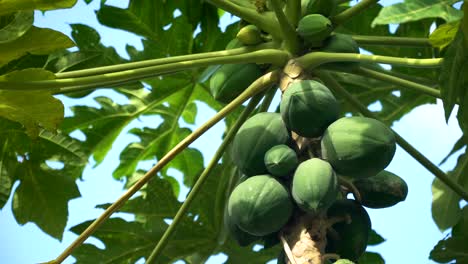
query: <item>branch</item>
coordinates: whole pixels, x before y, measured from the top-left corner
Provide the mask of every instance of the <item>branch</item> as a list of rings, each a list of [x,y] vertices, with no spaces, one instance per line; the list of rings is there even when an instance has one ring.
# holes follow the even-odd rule
[[[466,201],[468,201],[468,191],[466,190],[441,170],[429,160],[409,143],[396,132],[392,130],[395,135],[397,143],[414,158],[422,165],[456,193],[462,197]],[[316,72],[320,79],[322,79],[330,89],[332,89],[335,93],[340,95],[346,99],[354,108],[361,112],[364,116],[372,118],[379,120],[375,114],[370,111],[351,94],[347,91],[333,78],[327,73],[323,72]]]
[[[226,11],[243,19],[255,25],[261,29],[269,33],[273,36],[279,38],[280,36],[278,31],[279,25],[277,20],[273,16],[269,16],[265,13],[261,14],[251,9],[236,4],[228,0],[206,0],[211,4]]]
[[[383,45],[394,46],[392,45],[401,46],[406,46],[427,47],[432,47],[431,43],[430,43],[428,38],[417,38],[401,37],[379,36],[372,36],[356,35],[351,36],[358,44],[363,45]]]
[[[155,175],[168,163],[193,142],[221,120],[228,114],[248,99],[253,96],[263,91],[264,89],[278,81],[280,77],[280,71],[273,71],[262,76],[249,86],[244,92],[218,112],[217,114],[185,138],[170,151],[152,168],[140,179],[123,194],[120,198],[104,211],[104,213],[82,232],[76,240],[59,255],[53,263],[57,264],[61,263],[79,246],[116,211],[129,199],[138,191]]]
[[[0,90],[5,89],[9,90],[14,89],[20,90],[31,89],[51,90],[56,92],[56,88],[60,88],[82,86],[89,88],[96,88],[112,84],[134,81],[176,72],[193,68],[211,66],[209,65],[244,63],[265,63],[277,65],[284,65],[289,58],[288,52],[272,49],[267,49],[244,54],[204,59],[178,62],[148,67],[137,69],[85,77],[71,78],[50,80],[38,81],[23,81],[19,82],[13,81],[0,81]]]
[[[295,58],[295,63],[301,67],[310,70],[319,66],[325,63],[334,62],[358,62],[379,63],[418,68],[436,68],[442,66],[443,58],[425,59],[404,58],[387,56],[371,55],[360,54],[350,53],[339,53],[317,52],[312,52],[296,59]]]
[[[56,78],[61,79],[81,77],[117,72],[142,68],[166,64],[184,61],[188,61],[213,58],[227,56],[244,54],[258,50],[278,48],[279,47],[272,42],[266,43],[255,46],[247,46],[245,47],[227,50],[201,53],[188,55],[176,56],[165,58],[161,58],[113,65],[94,68],[60,73],[56,73]]]
[[[380,0],[362,0],[360,2],[339,14],[338,14],[330,19],[335,27],[340,24],[342,24],[346,21],[357,15],[363,11],[379,1]]]
[[[146,261],[146,264],[155,263],[162,251],[165,247],[182,219],[185,215],[195,198],[198,194],[206,180],[216,166],[223,155],[226,149],[233,139],[240,127],[250,115],[263,96],[263,93],[252,98],[247,106],[228,133],[204,171],[197,180],[184,202],[177,212],[172,222],[155,247]]]
[[[297,35],[294,27],[290,23],[286,17],[283,11],[279,2],[279,0],[270,0],[279,23],[280,28],[286,48],[289,52],[293,54],[297,53],[299,46],[298,48],[299,43]]]
[[[370,78],[386,82],[411,89],[420,93],[426,94],[433,97],[441,98],[440,90],[424,85],[406,80],[383,73],[371,70],[363,67],[359,67],[359,68],[351,72],[355,74]]]

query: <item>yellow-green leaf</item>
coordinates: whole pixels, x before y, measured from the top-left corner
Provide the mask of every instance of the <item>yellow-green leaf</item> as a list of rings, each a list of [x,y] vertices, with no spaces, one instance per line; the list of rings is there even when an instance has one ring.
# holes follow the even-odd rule
[[[33,27],[24,34],[24,35],[17,39],[8,43],[0,44],[0,67],[15,59],[17,59],[28,53],[38,55],[45,55],[58,50],[69,48],[75,46],[74,42],[62,33],[50,29]]]
[[[0,43],[6,43],[17,39],[23,35],[32,27],[34,19],[34,11],[20,11],[10,15],[0,17],[0,21],[2,20],[6,20],[6,22],[0,25]]]
[[[51,130],[56,130],[58,125],[62,122],[64,115],[64,107],[60,100],[53,97],[50,91],[22,91],[0,90],[0,116],[20,123],[24,125],[29,135],[33,137],[37,136],[40,128],[45,128]],[[12,81],[25,79],[30,80],[36,80],[53,79],[55,74],[41,69],[27,69],[25,70],[13,72],[6,75],[0,76],[0,80],[12,80]]]
[[[25,10],[40,10],[44,11],[49,10],[65,8],[70,8],[76,4],[77,0],[57,0],[53,1],[47,0],[2,0],[0,3],[0,15],[11,13],[18,11]]]
[[[456,22],[443,24],[439,27],[429,36],[429,40],[432,46],[441,50],[448,46],[453,40],[454,39],[460,25],[459,21]]]

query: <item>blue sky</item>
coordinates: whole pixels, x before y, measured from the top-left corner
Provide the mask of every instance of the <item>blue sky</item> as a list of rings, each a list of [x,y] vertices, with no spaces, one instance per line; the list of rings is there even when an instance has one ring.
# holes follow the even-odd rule
[[[409,193],[406,201],[388,209],[368,210],[371,216],[373,227],[388,241],[374,248],[369,246],[368,250],[380,252],[388,263],[431,263],[428,259],[429,250],[444,236],[433,223],[430,210],[432,175],[399,147],[394,159],[387,169],[403,177],[409,185]],[[11,199],[0,212],[0,260],[2,264],[26,264],[42,262],[53,259],[66,247],[77,237],[71,232],[66,232],[62,242],[48,236],[31,223],[23,226],[18,226],[11,212]],[[83,181],[78,183],[82,197],[71,201],[69,205],[69,215],[68,228],[84,221],[96,218],[103,211],[94,209],[95,205],[115,201],[123,192],[122,183],[112,179],[111,173],[117,166],[119,152],[129,143],[138,139],[125,133],[131,127],[140,127],[155,120],[143,119],[129,125],[122,135],[118,138],[106,160],[98,168],[92,168],[92,164],[86,168]],[[442,105],[439,100],[436,105],[427,105],[419,107],[396,123],[393,128],[436,164],[447,154],[461,134],[455,118],[451,118],[447,126],[444,118]],[[40,12],[36,14],[35,25],[43,27],[49,27],[70,35],[70,23],[83,23],[93,26],[100,32],[104,45],[113,45],[121,55],[126,57],[125,45],[130,44],[141,50],[140,38],[132,34],[104,27],[97,22],[93,10],[97,9],[100,1],[96,0],[89,7],[81,0],[73,10],[48,11],[44,17]],[[224,129],[222,124],[217,126],[193,144],[205,154],[205,163],[209,160],[221,141],[219,137]],[[94,93],[79,103],[96,106],[91,97],[99,95],[107,95],[122,103],[126,98],[106,90],[101,90]],[[201,124],[214,114],[213,110],[200,105],[199,114],[194,127]],[[108,4],[126,8],[127,1],[108,0]],[[451,169],[455,164],[456,159],[452,158],[442,168],[446,170]],[[76,100],[60,97],[67,106],[75,104]],[[209,263],[221,263],[224,256],[211,259]],[[95,239],[88,239],[98,245],[103,245]],[[385,5],[396,1],[380,1]],[[184,198],[186,191],[181,193],[180,200]],[[131,219],[128,215],[119,214],[119,216]],[[379,104],[375,103],[373,108],[378,110]],[[74,263],[70,257],[65,263]],[[143,167],[148,168],[150,162]],[[80,137],[79,132],[75,136]]]

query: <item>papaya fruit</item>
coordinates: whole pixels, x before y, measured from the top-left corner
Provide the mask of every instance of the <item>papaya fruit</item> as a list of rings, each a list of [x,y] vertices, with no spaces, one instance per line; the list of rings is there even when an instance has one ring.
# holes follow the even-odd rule
[[[361,117],[345,117],[339,119],[330,125],[325,131],[322,138],[321,143],[322,156],[329,162],[337,173],[354,179],[374,176],[385,168],[391,162],[396,150],[396,141],[393,131],[380,121],[371,118]]]
[[[340,259],[336,261],[332,264],[354,264],[356,263],[347,259]]]
[[[273,147],[266,152],[264,160],[267,169],[273,176],[282,177],[288,177],[290,173],[294,171],[298,165],[298,158],[295,151],[286,145],[282,144],[283,145],[278,145]]]
[[[237,242],[239,246],[243,247],[247,246],[256,241],[260,239],[260,237],[252,235],[242,230],[234,223],[231,215],[229,215],[229,211],[226,209],[224,213],[224,225],[230,236]]]
[[[330,20],[324,16],[319,14],[311,14],[303,17],[299,22],[296,30],[299,36],[301,36],[309,47],[318,47],[322,46],[323,42],[326,38],[330,36],[330,35],[333,30],[332,24]]]
[[[331,36],[324,42],[324,46],[319,50],[324,52],[339,53],[353,53],[358,54],[360,53],[358,44],[356,42],[350,35],[344,34],[338,34],[338,33]],[[359,62],[332,62],[323,64],[318,68],[329,70],[343,71],[347,71],[354,68],[359,67]]]
[[[383,208],[390,207],[400,202],[405,200],[408,192],[408,187],[405,181],[398,176],[388,171],[385,170],[372,177],[354,180],[353,183],[361,194],[361,204],[370,208]]]
[[[228,202],[228,212],[234,224],[237,224],[239,228],[248,233],[257,236],[264,236],[278,231],[288,222],[293,210],[293,204],[287,189],[283,185],[270,175],[258,175],[249,178],[237,186],[230,195]]]
[[[338,181],[337,177],[330,164],[327,162],[317,158],[313,158],[300,163],[295,172],[293,178],[291,191],[293,199],[300,208],[309,213],[317,213],[330,207],[335,200],[339,191]]]
[[[264,161],[265,153],[274,146],[287,143],[290,140],[289,133],[282,120],[280,114],[264,112],[265,113],[258,113],[250,118],[241,126],[234,139],[232,145],[232,156],[234,164],[238,167],[241,172],[248,176],[267,173],[267,169]]]
[[[240,29],[241,30],[237,33],[236,37],[242,44],[247,45],[256,45],[262,42],[261,31],[254,25],[247,25]]]
[[[327,87],[318,81],[312,80],[303,80],[292,83],[286,90],[281,100],[280,107],[281,115],[287,127],[299,135],[305,137],[316,137],[321,136],[326,128],[339,117],[339,103]]]
[[[343,218],[343,220],[332,225],[333,232],[327,232],[327,241],[326,252],[338,254],[342,258],[348,259],[354,262],[358,260],[360,256],[364,253],[367,246],[369,234],[371,230],[371,222],[368,213],[356,200],[346,200],[338,200],[328,209],[327,214],[328,219],[336,219]]]
[[[322,15],[326,17],[329,17],[334,14],[335,11],[337,6],[337,1],[335,0],[302,0],[301,3],[301,8],[302,16],[305,16],[309,14],[318,14]]]
[[[253,63],[247,64],[226,64],[217,69],[215,73],[211,76],[210,81],[210,89],[211,93],[216,100],[223,103],[228,103],[230,102],[243,92],[246,88],[263,74],[259,66]]]

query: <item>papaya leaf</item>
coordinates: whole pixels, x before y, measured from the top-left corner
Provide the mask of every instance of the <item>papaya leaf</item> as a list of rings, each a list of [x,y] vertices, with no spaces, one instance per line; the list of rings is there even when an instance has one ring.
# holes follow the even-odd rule
[[[28,222],[34,222],[46,233],[60,240],[61,240],[67,220],[68,214],[68,201],[80,196],[80,194],[74,178],[69,177],[60,170],[53,170],[45,167],[36,162],[28,160],[24,160],[21,166],[16,170],[16,174],[21,183],[18,187],[13,197],[13,213],[18,223],[22,225]]]
[[[404,3],[397,3],[383,8],[382,10],[372,23],[372,26],[386,24],[399,24],[413,21],[417,21],[426,18],[441,18],[448,22],[452,22],[461,19],[463,15],[461,11],[452,7],[453,4],[460,0],[405,0]]]
[[[45,128],[51,130],[56,130],[63,119],[64,113],[64,108],[60,100],[54,98],[49,91],[22,91],[0,90],[0,116],[1,116],[20,123],[24,125],[28,133],[32,137],[37,137],[40,128]],[[53,78],[53,74],[49,72],[39,69],[28,69],[0,76],[0,79],[13,80],[21,80],[27,78],[31,80],[40,80]]]
[[[44,0],[2,0],[0,3],[0,15],[2,15],[22,10],[35,10],[35,9],[44,11],[49,10],[65,8],[69,8],[75,5],[78,0],[58,0],[54,1]]]
[[[0,154],[0,209],[3,207],[9,198],[12,188],[15,179],[13,177],[16,166],[17,161],[14,156],[9,150],[9,146],[10,142],[7,138],[2,142],[2,146]]]
[[[466,77],[468,73],[468,54],[467,50],[468,45],[465,41],[463,30],[459,30],[454,40],[447,50],[444,56],[444,59],[441,70],[440,79],[441,94],[444,105],[446,121],[448,119],[453,109],[454,105],[458,102],[460,103],[459,111],[464,111],[465,105],[465,101],[464,101],[466,90],[465,88],[468,83],[468,81]]]
[[[430,259],[443,263],[449,262],[454,260],[458,263],[466,263],[468,260],[468,250],[466,246],[466,242],[468,239],[468,206],[465,206],[462,211],[461,217],[457,223],[452,230],[451,236],[441,240],[438,243],[430,253]]]
[[[7,43],[0,44],[0,67],[11,61],[19,58],[27,54],[44,55],[49,54],[55,51],[72,47],[76,45],[64,34],[50,29],[43,28],[31,27],[27,32],[20,37]]]
[[[462,148],[466,146],[466,140],[464,136],[461,137],[461,138],[457,140],[457,141],[454,145],[452,149],[449,153],[439,164],[440,165],[441,165],[446,162],[448,158],[458,151],[462,149]]]
[[[459,203],[462,198],[454,192],[442,182],[436,178],[432,185],[432,192],[433,196],[432,207],[432,216],[436,224],[441,231],[443,231],[455,225],[460,218],[461,214],[461,211]],[[468,160],[465,154],[458,158],[458,161],[454,171],[448,174],[463,187],[468,188]]]
[[[385,260],[383,258],[380,254],[374,252],[370,252],[366,251],[359,259],[358,263],[361,264],[385,264]]]
[[[455,21],[457,22],[447,23],[443,24],[434,30],[429,37],[429,40],[432,46],[441,50],[448,46],[453,40],[458,30],[460,25],[460,21]]]
[[[384,238],[373,229],[372,229],[369,235],[368,245],[378,245],[386,241]]]
[[[0,44],[9,42],[17,39],[26,33],[30,29],[33,24],[34,18],[34,11],[19,11],[12,14],[0,17]],[[6,23],[4,22],[6,19]]]

